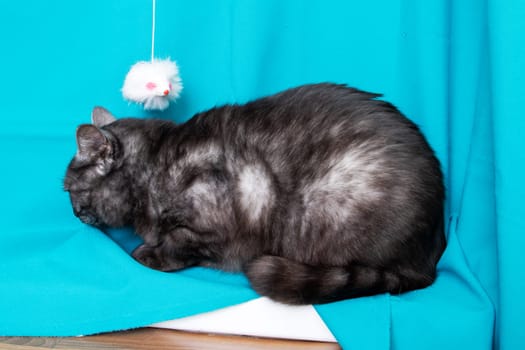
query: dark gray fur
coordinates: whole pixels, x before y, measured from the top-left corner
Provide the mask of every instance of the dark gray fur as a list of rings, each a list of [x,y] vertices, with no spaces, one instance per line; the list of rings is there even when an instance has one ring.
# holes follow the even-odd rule
[[[93,123],[80,126],[77,131],[78,151],[68,168],[63,187],[69,192],[74,212],[83,222],[100,227],[132,226],[145,242],[131,254],[136,260],[154,269],[172,271],[198,265],[233,271],[244,270],[255,290],[278,301],[291,304],[318,303],[385,292],[399,293],[428,286],[435,280],[436,264],[446,245],[442,229],[444,191],[439,162],[418,128],[389,103],[375,99],[379,96],[340,85],[317,84],[303,86],[242,105],[225,105],[196,115],[184,124],[176,125],[168,121],[132,118],[115,120],[108,111],[99,107],[93,110]]]

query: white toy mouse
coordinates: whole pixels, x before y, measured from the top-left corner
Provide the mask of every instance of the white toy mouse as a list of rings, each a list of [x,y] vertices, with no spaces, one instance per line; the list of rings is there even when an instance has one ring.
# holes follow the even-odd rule
[[[168,59],[160,60],[156,59],[151,61],[140,61],[132,66],[125,79],[122,91],[124,98],[130,101],[143,104],[145,109],[150,110],[163,110],[167,108],[170,102],[176,99],[179,95],[182,89],[182,84],[179,75],[179,71],[176,63]]]

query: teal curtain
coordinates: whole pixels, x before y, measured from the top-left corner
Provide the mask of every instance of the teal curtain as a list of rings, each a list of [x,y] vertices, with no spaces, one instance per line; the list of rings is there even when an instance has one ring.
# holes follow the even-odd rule
[[[131,64],[150,58],[151,2],[143,0],[41,1],[29,0],[0,3],[0,96],[2,103],[0,114],[0,194],[0,335],[79,335],[136,327],[228,306],[257,297],[243,276],[198,268],[168,274],[149,270],[135,263],[127,253],[138,243],[132,232],[114,229],[109,236],[78,222],[61,187],[61,178],[75,149],[74,132],[77,125],[88,121],[92,106],[103,105],[119,116],[162,117],[182,122],[197,112],[225,102],[242,102],[304,83],[333,81],[381,93],[421,127],[443,163],[447,187],[446,211],[448,247],[440,262],[437,283],[426,289],[396,296],[382,295],[315,306],[344,349],[516,349],[525,348],[524,256],[525,240],[524,181],[525,167],[525,116],[521,108],[525,93],[525,2],[517,0],[389,0],[367,1],[233,0],[157,1],[156,57],[170,57],[179,63],[184,86],[182,97],[164,113],[149,113],[122,100],[119,89]]]

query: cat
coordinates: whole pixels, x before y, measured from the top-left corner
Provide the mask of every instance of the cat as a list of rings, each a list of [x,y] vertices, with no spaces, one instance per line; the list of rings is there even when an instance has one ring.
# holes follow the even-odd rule
[[[74,213],[82,222],[101,228],[131,226],[145,242],[131,253],[135,260],[151,268],[163,271],[174,271],[193,266],[213,267],[227,271],[243,271],[257,293],[287,304],[316,304],[387,292],[395,294],[430,286],[436,277],[436,265],[446,245],[443,229],[444,183],[439,161],[417,126],[401,114],[392,104],[378,99],[381,95],[369,93],[342,85],[325,83],[300,86],[241,105],[225,105],[197,114],[184,123],[178,124],[165,120],[127,118],[118,120],[103,107],[95,107],[92,114],[92,124],[79,125],[76,135],[78,150],[68,167],[63,187],[69,193]]]

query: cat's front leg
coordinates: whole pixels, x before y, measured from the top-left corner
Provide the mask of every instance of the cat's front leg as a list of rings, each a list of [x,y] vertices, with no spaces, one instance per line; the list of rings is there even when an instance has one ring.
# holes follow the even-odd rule
[[[143,239],[144,244],[152,248],[161,244],[161,228],[156,224],[154,220],[145,216],[141,217],[134,222],[134,228],[137,235]]]
[[[155,246],[151,246],[145,243],[136,248],[132,253],[132,257],[137,261],[143,265],[153,269],[166,272],[179,270],[184,268],[188,266],[187,262],[178,259],[172,255],[168,254],[162,244]]]

